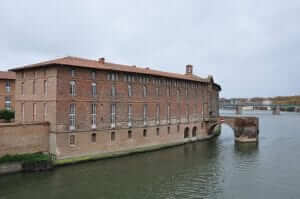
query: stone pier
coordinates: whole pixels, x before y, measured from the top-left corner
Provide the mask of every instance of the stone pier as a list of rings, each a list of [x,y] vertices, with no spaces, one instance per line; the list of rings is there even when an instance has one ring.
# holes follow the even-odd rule
[[[272,114],[275,115],[280,115],[280,106],[278,105],[274,107],[273,108]]]
[[[243,143],[254,142],[258,142],[259,128],[259,119],[256,117],[218,117],[215,122],[210,123],[209,128],[209,133],[213,133],[213,129],[218,125],[220,125],[224,123],[228,125],[233,129],[234,133],[235,141]]]

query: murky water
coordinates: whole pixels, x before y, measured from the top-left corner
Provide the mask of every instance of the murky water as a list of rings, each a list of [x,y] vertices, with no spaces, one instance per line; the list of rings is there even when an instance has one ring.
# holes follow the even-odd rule
[[[253,113],[249,112],[248,115],[256,115],[260,117],[260,139],[259,144],[238,144],[234,143],[232,130],[224,124],[221,136],[214,140],[206,142],[200,142],[155,152],[141,154],[115,159],[104,160],[59,168],[52,172],[8,175],[0,177],[0,199],[18,198],[23,199],[48,199],[52,198],[75,199],[83,198],[94,199],[135,199],[161,198],[168,199],[199,198],[258,199],[262,198],[279,199],[300,198],[300,113],[283,113],[279,116],[272,116],[270,112],[260,112]]]

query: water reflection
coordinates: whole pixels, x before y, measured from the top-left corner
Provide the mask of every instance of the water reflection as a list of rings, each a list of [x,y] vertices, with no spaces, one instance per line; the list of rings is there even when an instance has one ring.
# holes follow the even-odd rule
[[[235,143],[232,129],[223,124],[221,136],[211,141],[194,143],[159,151],[120,158],[93,162],[59,168],[53,172],[22,174],[0,177],[0,199],[20,198],[41,199],[60,198],[69,199],[85,198],[96,199],[100,198],[114,199],[167,198],[175,199],[190,198],[241,198],[245,199],[260,198],[272,198],[276,199],[287,198],[299,198],[300,192],[299,188],[300,170],[300,153],[298,149],[300,144],[300,129],[297,125],[300,119],[293,116],[283,114],[279,117],[274,117],[270,114],[261,114],[260,119],[261,131],[259,143]]]

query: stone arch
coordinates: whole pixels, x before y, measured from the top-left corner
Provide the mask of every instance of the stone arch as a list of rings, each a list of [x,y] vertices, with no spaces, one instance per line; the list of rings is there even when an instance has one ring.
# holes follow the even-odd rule
[[[236,133],[235,129],[230,122],[223,121],[225,122],[218,122],[211,125],[208,130],[208,135],[212,135],[213,133],[213,129],[214,131],[215,127],[220,126],[223,124],[224,124],[230,127],[233,131],[235,137],[236,137]]]
[[[195,125],[192,130],[192,137],[196,137],[197,135],[197,127]]]
[[[184,138],[188,138],[189,136],[189,127],[186,127],[184,130]]]

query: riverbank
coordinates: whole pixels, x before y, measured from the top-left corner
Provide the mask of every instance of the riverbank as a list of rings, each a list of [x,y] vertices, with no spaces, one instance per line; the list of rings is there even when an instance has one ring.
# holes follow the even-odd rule
[[[22,172],[46,171],[46,170],[55,169],[55,167],[66,166],[68,165],[100,160],[115,158],[137,154],[161,150],[182,145],[197,142],[205,141],[213,139],[215,137],[220,135],[220,129],[214,133],[208,136],[199,138],[189,138],[179,142],[175,142],[167,144],[146,146],[129,150],[97,154],[92,154],[75,157],[64,158],[60,159],[51,158],[50,155],[38,153],[39,154],[29,154],[10,156],[5,156],[0,159],[0,175]]]

